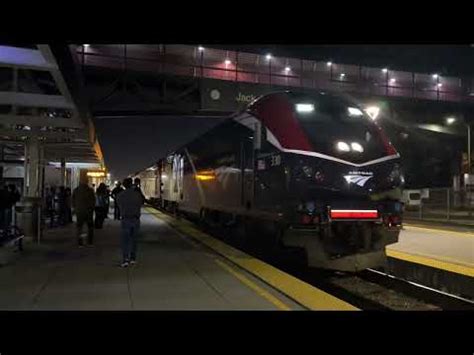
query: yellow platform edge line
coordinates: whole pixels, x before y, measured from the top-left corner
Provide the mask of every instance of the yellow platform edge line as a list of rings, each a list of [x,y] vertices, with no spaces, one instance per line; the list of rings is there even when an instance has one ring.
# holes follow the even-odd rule
[[[291,310],[291,308],[274,296],[262,288],[257,285],[242,274],[233,269],[232,267],[223,262],[219,260],[215,259],[214,261],[221,267],[228,272],[238,279],[238,280],[257,293],[257,294],[271,303],[281,310],[287,310],[285,311]]]
[[[431,257],[413,254],[399,251],[391,249],[386,249],[387,256],[398,259],[439,269],[448,271],[470,277],[474,277],[474,268],[468,266],[457,264],[452,263]]]
[[[457,236],[474,238],[474,233],[470,232],[465,232],[455,231],[447,229],[437,228],[426,227],[424,226],[413,224],[405,224],[404,227],[407,230],[411,230],[409,229],[416,230],[423,230],[431,232],[441,232],[454,235]]]
[[[163,220],[178,230],[197,240],[240,267],[268,284],[303,306],[311,310],[338,310],[336,311],[349,310],[353,311],[359,309],[352,305],[310,285],[278,269],[255,258],[220,241],[194,228],[190,221],[178,221],[156,210],[149,208],[150,213]]]

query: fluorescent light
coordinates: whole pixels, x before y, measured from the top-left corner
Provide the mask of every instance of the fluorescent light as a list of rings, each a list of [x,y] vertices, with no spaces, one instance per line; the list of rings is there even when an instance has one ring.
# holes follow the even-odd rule
[[[442,87],[442,83],[438,83],[437,85],[438,87]]]
[[[432,75],[433,79],[436,79],[440,76],[438,74],[434,74]]]
[[[288,72],[292,69],[289,67],[285,67],[285,71]]]
[[[391,78],[390,81],[391,85],[392,84],[396,82],[396,79],[395,78]]]
[[[338,150],[347,152],[350,151],[350,147],[347,143],[340,141],[341,142],[337,142],[337,148]]]
[[[340,74],[341,78],[345,77],[345,73],[342,73]]]
[[[227,65],[231,64],[231,62],[228,58],[227,60],[226,58],[225,63]]]
[[[387,68],[383,68],[382,71],[383,73],[387,73],[388,71],[388,69]]]
[[[380,112],[380,108],[377,106],[370,106],[365,109],[365,110],[370,117],[374,120],[377,118]]]
[[[202,52],[203,50],[204,52],[204,47],[200,46],[199,45],[198,50]]]
[[[83,47],[86,48],[90,47],[90,44],[83,44]]]
[[[359,152],[361,152],[361,154],[364,150],[361,144],[357,143],[358,142],[354,142],[350,144],[352,145],[351,146],[352,150]]]
[[[272,59],[272,55],[271,54],[267,54],[266,57],[267,60],[271,60]]]
[[[333,63],[329,61],[328,63],[327,61],[327,66],[331,66],[332,64]]]
[[[352,107],[348,107],[348,111],[350,116],[362,116],[363,114],[363,113],[360,109]]]
[[[300,103],[302,104],[296,104],[296,108],[297,112],[307,113],[315,111],[314,110],[314,105],[312,104],[306,104]]]

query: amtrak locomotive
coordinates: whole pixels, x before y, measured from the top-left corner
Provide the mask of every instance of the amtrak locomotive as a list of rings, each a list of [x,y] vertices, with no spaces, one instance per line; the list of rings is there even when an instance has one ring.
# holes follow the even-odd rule
[[[325,92],[309,94],[286,91],[264,95],[255,100],[243,111],[230,117],[210,131],[181,148],[141,174],[142,181],[150,180],[145,191],[149,198],[157,199],[162,207],[199,218],[202,223],[225,226],[228,232],[239,240],[269,236],[276,245],[303,248],[309,266],[346,271],[354,271],[381,266],[386,262],[385,245],[397,243],[402,221],[401,189],[403,181],[399,155],[382,130],[357,104],[345,97]]]

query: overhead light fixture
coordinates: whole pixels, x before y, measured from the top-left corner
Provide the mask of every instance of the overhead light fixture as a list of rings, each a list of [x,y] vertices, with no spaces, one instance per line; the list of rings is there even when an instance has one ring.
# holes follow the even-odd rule
[[[272,55],[271,54],[267,54],[266,57],[267,60],[271,60],[272,59]]]
[[[332,66],[332,62],[328,61],[330,62],[327,62],[327,66]]]
[[[358,142],[354,142],[350,144],[352,145],[351,146],[352,150],[362,153],[364,150],[361,144],[357,143]]]
[[[231,62],[228,58],[227,60],[226,58],[225,63],[227,65],[231,64]]]
[[[391,78],[390,81],[391,85],[392,84],[396,82],[396,79],[395,78]]]
[[[438,83],[437,86],[438,87],[442,87],[442,83]]]
[[[83,47],[86,48],[90,47],[90,44],[83,44]]]
[[[437,74],[433,74],[432,77],[434,79],[436,79],[440,76]]]
[[[449,117],[447,118],[446,119],[446,123],[449,125],[454,124],[452,123],[456,122],[456,118],[454,117]]]
[[[300,104],[296,104],[296,108],[297,112],[306,113],[313,112],[314,110],[314,105],[312,104],[306,104],[302,103]]]
[[[198,50],[202,52],[203,50],[204,52],[204,47],[200,46],[199,45]]]
[[[380,108],[377,106],[370,106],[365,109],[365,110],[370,117],[374,120],[377,118],[380,112]]]
[[[348,107],[348,112],[350,116],[362,116],[363,114],[363,113],[360,109],[353,107]]]
[[[347,152],[350,151],[350,147],[347,143],[340,141],[341,142],[337,142],[337,148],[338,150]]]
[[[287,66],[286,68],[285,66],[285,72],[287,72],[291,71],[291,68]]]
[[[382,71],[383,73],[387,73],[388,71],[388,69],[387,68],[383,68]]]
[[[340,76],[342,78],[346,77],[345,76],[345,73],[341,73]]]

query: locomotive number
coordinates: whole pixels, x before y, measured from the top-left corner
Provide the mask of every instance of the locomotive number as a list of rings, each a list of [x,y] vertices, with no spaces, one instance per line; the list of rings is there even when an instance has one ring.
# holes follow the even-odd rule
[[[281,157],[280,155],[276,155],[271,157],[271,166],[277,166],[281,165]]]

